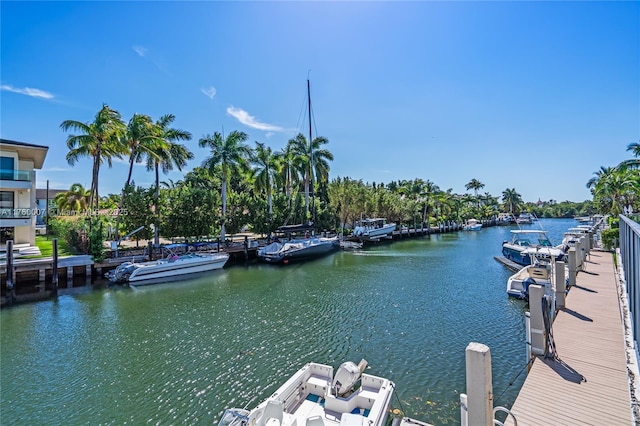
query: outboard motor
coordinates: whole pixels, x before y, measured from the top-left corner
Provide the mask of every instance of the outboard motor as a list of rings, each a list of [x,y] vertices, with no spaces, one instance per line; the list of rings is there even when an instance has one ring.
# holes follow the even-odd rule
[[[362,373],[367,368],[367,360],[362,359],[358,365],[356,365],[352,362],[349,361],[341,364],[336,373],[332,382],[331,388],[334,395],[339,396],[343,396],[352,390],[355,385],[360,378]]]

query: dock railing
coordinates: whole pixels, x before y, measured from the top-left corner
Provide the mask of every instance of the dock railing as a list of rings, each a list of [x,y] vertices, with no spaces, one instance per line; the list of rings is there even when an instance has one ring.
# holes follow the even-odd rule
[[[640,224],[636,222],[624,215],[620,215],[619,230],[619,245],[620,261],[622,265],[630,314],[632,324],[634,344],[636,353],[638,355],[638,341],[640,341]]]

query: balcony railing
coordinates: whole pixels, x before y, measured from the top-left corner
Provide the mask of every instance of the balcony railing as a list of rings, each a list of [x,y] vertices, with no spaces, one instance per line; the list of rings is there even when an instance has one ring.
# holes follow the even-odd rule
[[[0,169],[0,180],[21,181],[31,181],[31,177],[33,172],[32,170],[8,169]]]

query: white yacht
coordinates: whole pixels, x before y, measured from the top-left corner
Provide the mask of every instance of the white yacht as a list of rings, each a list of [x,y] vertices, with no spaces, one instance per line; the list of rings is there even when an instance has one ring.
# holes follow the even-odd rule
[[[502,245],[502,252],[505,257],[521,265],[527,265],[531,264],[531,254],[548,259],[563,260],[565,256],[565,252],[559,248],[553,247],[546,231],[528,229],[526,230],[511,230],[512,237],[511,241],[504,241]]]
[[[345,362],[339,367],[334,376],[334,370],[332,366],[309,362],[292,376],[269,397],[252,410],[236,408],[226,410],[217,426],[382,426],[386,424],[395,384],[387,379],[363,373],[368,364],[363,360],[357,365],[351,362]]]
[[[396,223],[387,223],[385,218],[373,218],[371,219],[361,219],[356,225],[353,232],[353,236],[361,238],[377,239],[384,238],[392,238],[392,234],[396,228]]]
[[[463,227],[464,230],[472,230],[470,231],[480,230],[482,227],[482,223],[479,221],[475,219],[471,218],[472,219],[468,219]]]
[[[153,284],[179,276],[215,270],[223,268],[229,258],[228,253],[205,253],[201,254],[189,253],[188,254],[178,255],[173,254],[158,260],[145,262],[125,262],[120,265],[113,271],[106,276],[112,283],[127,283],[131,286],[138,286],[142,285]]]

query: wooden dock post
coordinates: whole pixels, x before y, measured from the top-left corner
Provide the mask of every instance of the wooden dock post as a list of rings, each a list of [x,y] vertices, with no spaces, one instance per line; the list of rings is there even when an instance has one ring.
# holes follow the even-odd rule
[[[58,296],[58,239],[53,237],[52,242],[52,250],[53,254],[52,261],[52,296]]]
[[[6,266],[7,270],[6,285],[7,292],[6,295],[7,305],[12,305],[15,299],[14,274],[13,244],[13,240],[7,240],[6,246],[7,262]]]
[[[570,247],[567,254],[568,258],[568,269],[569,279],[568,284],[570,288],[576,285],[577,263],[577,255],[575,247]]]
[[[488,426],[493,425],[493,399],[492,384],[491,355],[489,347],[481,343],[471,342],[467,347],[465,352],[466,358],[466,401],[467,421],[465,424],[469,426]]]
[[[148,253],[148,260],[151,261],[153,260],[153,243],[152,241],[148,241],[148,245],[147,249]]]
[[[245,261],[248,261],[248,236],[245,235],[244,238],[244,242],[243,244]]]
[[[532,355],[544,355],[546,346],[546,337],[544,326],[542,299],[544,296],[544,288],[539,285],[535,284],[529,286],[530,323],[530,333],[531,351]]]
[[[73,266],[67,266],[67,274],[66,272],[67,280],[67,288],[72,288],[73,286],[73,276],[74,270]]]
[[[565,263],[561,261],[555,261],[555,287],[556,305],[556,309],[563,309],[566,305],[565,306],[566,290]]]

